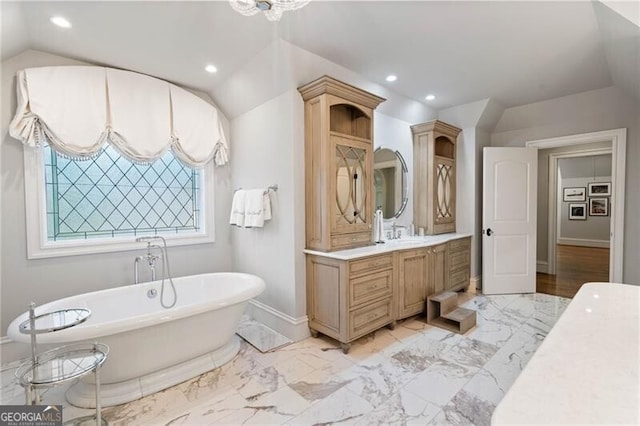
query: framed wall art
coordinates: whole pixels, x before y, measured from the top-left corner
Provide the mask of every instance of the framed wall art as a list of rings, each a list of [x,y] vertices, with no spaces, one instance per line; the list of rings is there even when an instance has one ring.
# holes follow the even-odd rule
[[[587,215],[586,211],[587,205],[586,203],[573,203],[569,205],[569,220],[587,220]]]
[[[611,182],[594,182],[588,184],[588,193],[589,197],[607,197],[611,195]]]
[[[563,202],[571,202],[586,201],[586,187],[569,187],[567,188],[563,188]]]
[[[609,200],[608,198],[590,198],[589,203],[589,216],[608,216],[608,212]]]

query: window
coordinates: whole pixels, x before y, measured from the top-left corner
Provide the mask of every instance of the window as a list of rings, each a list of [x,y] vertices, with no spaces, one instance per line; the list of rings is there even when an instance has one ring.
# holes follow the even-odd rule
[[[135,241],[135,237],[145,235],[162,235],[174,244],[187,244],[213,241],[212,221],[207,225],[204,213],[207,202],[206,192],[205,175],[212,174],[210,169],[196,170],[183,165],[169,152],[151,165],[137,165],[123,157],[108,144],[94,159],[79,161],[64,157],[47,146],[39,150],[25,150],[25,176],[29,181],[28,162],[26,158],[35,154],[40,168],[36,185],[26,185],[29,194],[29,187],[37,187],[36,197],[27,197],[38,204],[39,216],[39,225],[35,226],[27,216],[28,234],[34,227],[38,229],[37,235],[29,237],[29,258],[121,250],[140,247]]]

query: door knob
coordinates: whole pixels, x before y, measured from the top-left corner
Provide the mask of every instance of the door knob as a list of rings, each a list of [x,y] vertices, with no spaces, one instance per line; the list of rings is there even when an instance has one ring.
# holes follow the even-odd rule
[[[486,231],[487,236],[491,236],[493,232],[489,227]]]

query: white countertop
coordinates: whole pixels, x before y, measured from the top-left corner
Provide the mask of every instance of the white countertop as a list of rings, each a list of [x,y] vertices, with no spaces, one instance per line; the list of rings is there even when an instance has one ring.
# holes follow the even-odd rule
[[[324,252],[305,249],[304,253],[342,260],[350,260],[373,255],[391,252],[399,250],[412,249],[431,246],[447,242],[453,240],[473,236],[469,233],[449,233],[432,236],[416,237],[407,237],[396,240],[387,240],[385,243],[352,249],[329,252]]]
[[[605,283],[588,283],[582,287],[494,412],[492,419],[493,425],[590,423],[601,424],[640,424],[640,286]]]

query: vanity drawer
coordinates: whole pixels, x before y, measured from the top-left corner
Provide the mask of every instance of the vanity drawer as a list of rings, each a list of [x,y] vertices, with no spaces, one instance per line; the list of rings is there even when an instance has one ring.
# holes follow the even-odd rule
[[[392,298],[387,298],[354,310],[349,313],[349,340],[353,340],[373,331],[374,331],[382,326],[391,322],[393,318],[392,307]]]
[[[354,307],[375,299],[386,296],[391,295],[393,282],[393,269],[387,269],[389,270],[369,274],[356,278],[352,278],[350,281],[350,307]]]
[[[349,248],[357,246],[362,246],[371,244],[372,239],[371,232],[365,232],[361,233],[355,233],[337,236],[332,237],[331,241],[332,245],[332,250],[344,248]]]
[[[471,249],[470,248],[470,237],[467,237],[459,239],[450,241],[449,244],[449,248],[450,252],[462,251]]]
[[[390,253],[389,255],[376,256],[350,262],[349,269],[350,276],[358,275],[364,272],[373,270],[382,269],[391,269],[393,264],[393,257]]]
[[[456,272],[450,273],[449,278],[449,288],[460,287],[465,287],[469,284],[470,272],[468,268],[467,269],[463,269]]]
[[[468,268],[470,264],[470,250],[461,250],[463,251],[454,252],[450,253],[449,258],[449,270],[452,271],[462,268]]]

